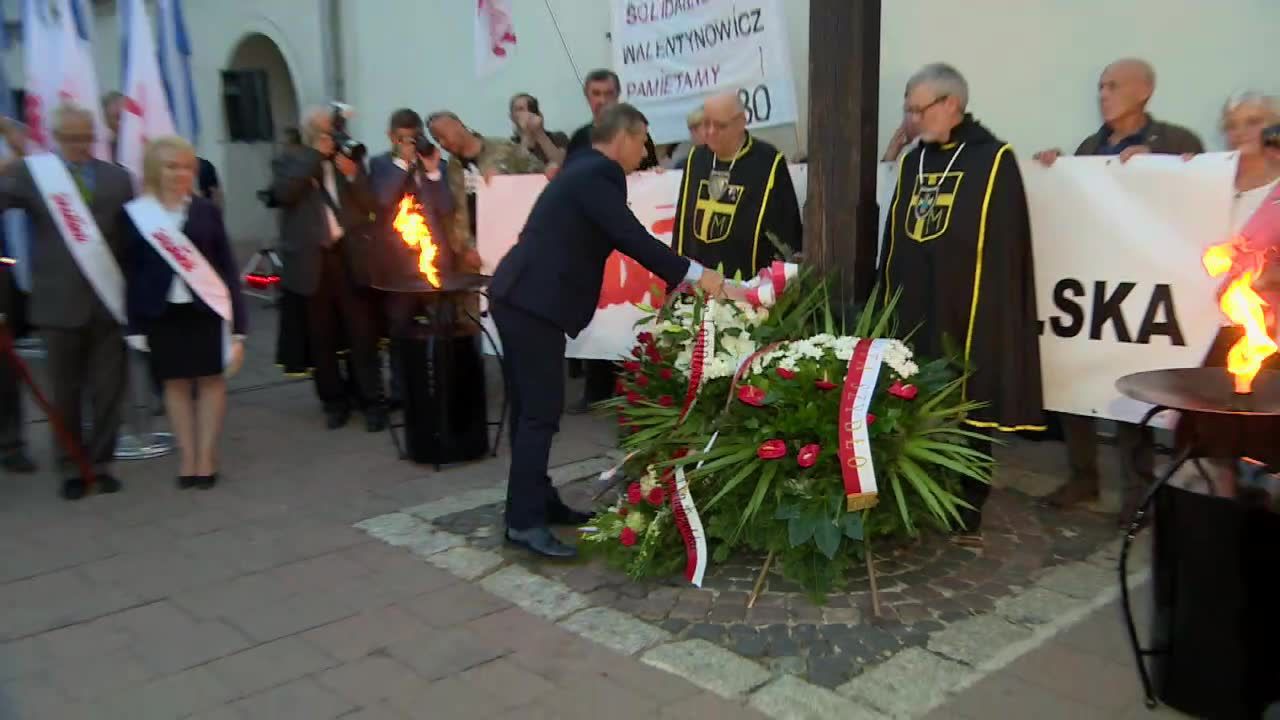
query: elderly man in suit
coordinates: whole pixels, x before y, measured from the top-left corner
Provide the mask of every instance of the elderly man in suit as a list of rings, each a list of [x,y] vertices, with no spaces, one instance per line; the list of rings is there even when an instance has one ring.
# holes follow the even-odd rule
[[[323,405],[329,429],[345,426],[351,413],[347,391],[339,370],[338,357],[344,329],[350,353],[348,361],[366,416],[366,429],[372,433],[386,429],[387,418],[377,351],[377,334],[374,324],[374,296],[367,286],[367,249],[355,239],[378,210],[363,166],[337,151],[328,109],[314,109],[307,114],[304,130],[306,147],[274,161],[272,192],[282,211],[280,250],[283,266],[280,280],[285,290],[305,299],[306,327],[317,393]]]
[[[111,276],[119,277],[119,260],[124,251],[118,225],[123,206],[134,196],[132,179],[124,168],[93,158],[92,150],[96,135],[93,116],[87,109],[67,104],[55,110],[53,132],[61,169],[51,175],[64,177],[68,172],[90,215],[78,220],[82,227],[68,226],[75,239],[63,237],[66,220],[55,220],[34,169],[44,156],[31,157],[8,168],[0,181],[0,208],[18,207],[27,211],[32,220],[30,321],[44,336],[54,406],[67,428],[80,443],[94,471],[97,489],[105,493],[117,492],[122,485],[110,472],[126,397],[127,357],[119,313],[123,303],[123,281],[113,295]],[[72,464],[65,454],[58,459],[65,478],[61,495],[70,501],[83,497],[87,489],[81,477],[72,477]],[[109,251],[93,261],[72,253],[70,243],[94,243],[91,223],[95,225]],[[93,412],[89,437],[80,439],[82,409],[86,397]]]
[[[547,475],[549,451],[564,408],[565,385],[563,367],[566,334],[575,337],[591,322],[599,298],[606,260],[614,249],[634,259],[666,282],[669,289],[684,281],[698,284],[710,293],[719,294],[724,287],[723,276],[675,253],[651,235],[627,207],[626,174],[637,169],[646,156],[647,119],[631,105],[617,104],[602,112],[591,132],[592,146],[557,176],[540,195],[515,245],[499,263],[490,286],[491,309],[507,360],[511,394],[511,432],[512,456],[506,506],[507,541],[543,556],[573,557],[577,550],[560,542],[548,529],[549,524],[580,524],[590,517],[563,504]]]

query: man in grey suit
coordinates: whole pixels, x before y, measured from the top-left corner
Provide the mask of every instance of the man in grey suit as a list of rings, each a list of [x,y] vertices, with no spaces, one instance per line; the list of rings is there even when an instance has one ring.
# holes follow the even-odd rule
[[[280,250],[283,264],[281,278],[283,289],[305,299],[307,334],[315,384],[330,430],[344,426],[349,419],[350,409],[346,386],[339,371],[338,354],[344,330],[349,349],[348,365],[365,411],[368,432],[384,431],[387,422],[378,357],[374,297],[368,286],[368,249],[357,241],[378,209],[366,174],[360,164],[336,151],[329,112],[321,108],[308,112],[303,135],[309,146],[274,160],[272,193],[282,210]]]
[[[0,210],[18,206],[28,212],[32,221],[30,323],[41,331],[46,346],[53,405],[93,466],[97,488],[104,493],[118,492],[122,485],[110,472],[126,397],[127,356],[121,327],[93,289],[68,248],[25,162],[17,161],[0,176]],[[132,179],[124,168],[92,158],[92,148],[96,137],[92,113],[82,108],[66,104],[55,111],[53,132],[58,154],[67,166],[104,238],[118,262],[124,250],[117,224],[125,203],[134,197]],[[82,498],[87,488],[58,444],[63,477],[62,496],[70,501]],[[81,410],[87,397],[93,417],[88,437],[82,438]]]

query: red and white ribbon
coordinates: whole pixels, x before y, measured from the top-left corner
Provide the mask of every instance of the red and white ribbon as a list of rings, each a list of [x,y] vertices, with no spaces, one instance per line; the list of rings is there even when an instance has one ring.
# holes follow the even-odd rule
[[[705,309],[703,318],[694,340],[694,345],[691,352],[689,384],[682,406],[677,424],[683,423],[696,402],[697,396],[702,388],[706,362],[714,356],[715,329],[710,317],[710,303],[715,301],[709,301]]]
[[[848,511],[855,512],[872,507],[878,502],[878,490],[868,430],[867,416],[874,394],[885,351],[891,340],[862,339],[857,344],[850,360],[842,391],[839,416],[839,445],[838,452],[847,502]]]
[[[685,576],[687,580],[697,587],[701,587],[707,563],[707,550],[705,533],[682,466],[678,466],[670,476],[668,491],[671,500],[674,522],[686,546],[686,563]]]
[[[755,307],[772,307],[787,288],[788,284],[798,276],[799,266],[794,263],[785,263],[781,261],[774,261],[770,266],[762,269],[757,277],[746,283],[747,293],[747,301]]]

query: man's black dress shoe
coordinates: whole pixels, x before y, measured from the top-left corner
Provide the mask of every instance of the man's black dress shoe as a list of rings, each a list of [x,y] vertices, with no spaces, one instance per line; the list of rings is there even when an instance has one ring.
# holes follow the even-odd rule
[[[547,517],[550,524],[562,526],[580,526],[590,521],[594,516],[593,514],[573,509],[563,504],[548,508]]]
[[[0,467],[9,472],[20,474],[29,474],[33,473],[38,469],[34,462],[24,451],[19,449],[6,454],[0,461]]]
[[[388,418],[387,411],[381,408],[371,409],[366,412],[366,428],[367,432],[374,433],[385,431],[388,425]]]
[[[564,559],[577,557],[577,549],[563,543],[546,527],[537,527],[524,530],[506,529],[506,540],[511,544],[522,547],[536,554],[551,558]]]
[[[344,427],[349,420],[350,414],[350,410],[331,410],[326,412],[326,427],[330,430],[335,430]]]
[[[78,477],[65,479],[61,488],[60,494],[63,499],[70,501],[75,501],[83,498],[86,492],[85,485],[83,479]]]
[[[108,474],[98,474],[95,480],[95,487],[99,493],[108,494],[117,493],[122,489],[122,485],[119,480]]]

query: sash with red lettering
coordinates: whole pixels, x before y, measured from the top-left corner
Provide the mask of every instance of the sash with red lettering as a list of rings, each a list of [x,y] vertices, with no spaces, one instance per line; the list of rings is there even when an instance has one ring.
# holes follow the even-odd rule
[[[123,273],[72,177],[61,159],[50,152],[27,156],[25,162],[56,226],[78,267],[101,301],[119,324],[126,324]]]
[[[869,437],[867,416],[874,393],[888,340],[860,339],[850,360],[842,391],[838,434],[840,443],[838,451],[849,512],[856,512],[876,505],[878,501],[878,490]]]
[[[125,208],[138,231],[200,299],[227,322],[232,322],[232,307],[229,290],[223,279],[212,267],[204,256],[175,224],[172,217],[154,196],[144,195],[126,204]]]

